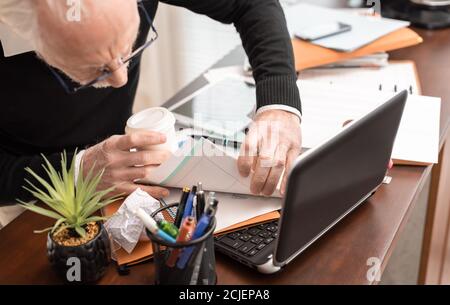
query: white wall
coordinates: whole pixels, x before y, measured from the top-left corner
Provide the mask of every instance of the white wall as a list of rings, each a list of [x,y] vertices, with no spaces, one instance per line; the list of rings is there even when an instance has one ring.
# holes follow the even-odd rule
[[[158,39],[144,54],[141,79],[135,104],[134,110],[138,111],[148,107],[160,105],[188,83],[204,72],[214,63],[240,43],[239,36],[232,25],[224,25],[205,16],[195,14],[185,9],[161,4],[154,22],[159,35]]]
[[[221,58],[236,46],[241,43],[239,37],[233,25],[224,25],[205,16],[194,14],[186,9],[160,4],[155,20],[155,26],[159,34],[158,40],[144,54],[141,79],[135,104],[134,112],[148,107],[160,105],[195,78],[204,72],[214,63]],[[342,6],[348,0],[281,0],[282,5],[290,5],[299,2],[307,2],[327,6]]]

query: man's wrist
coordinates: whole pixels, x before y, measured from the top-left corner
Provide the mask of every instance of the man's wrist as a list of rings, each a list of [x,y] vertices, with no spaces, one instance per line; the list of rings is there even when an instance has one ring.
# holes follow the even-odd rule
[[[299,110],[293,107],[282,104],[273,104],[271,105],[263,106],[256,111],[256,114],[259,114],[266,111],[273,110],[280,110],[285,111],[291,113],[295,115],[299,118],[301,124],[302,119],[302,115]]]

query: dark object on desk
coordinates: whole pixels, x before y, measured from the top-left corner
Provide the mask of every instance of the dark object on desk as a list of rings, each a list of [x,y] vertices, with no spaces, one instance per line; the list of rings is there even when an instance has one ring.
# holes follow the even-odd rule
[[[196,196],[197,194],[197,196],[196,215],[198,220],[200,219],[205,210],[206,205],[205,202],[205,195],[202,187],[202,183],[200,182],[199,181],[197,188],[198,190]]]
[[[302,29],[297,30],[294,35],[298,38],[304,40],[309,41],[313,41],[332,36],[340,34],[346,32],[351,31],[352,28],[351,25],[336,21],[331,22],[324,24],[320,24],[310,27]]]
[[[205,233],[199,238],[191,240],[187,242],[179,242],[174,244],[164,241],[147,230],[147,234],[151,240],[154,253],[155,275],[155,284],[162,285],[215,285],[217,281],[214,247],[214,240],[213,235],[216,225],[216,219],[212,216],[211,222]],[[183,250],[193,247],[192,253],[184,269],[179,269],[177,266],[169,267],[167,262],[170,257],[171,252],[176,249]],[[178,206],[178,203],[174,203],[155,211],[151,216],[153,217],[168,208]]]
[[[432,30],[435,29],[445,28],[450,26],[450,1],[446,0],[442,1],[414,0],[392,0],[383,2],[381,6],[382,16],[385,17],[405,20],[410,21],[412,25]]]
[[[190,193],[190,188],[186,187],[184,187],[182,193],[180,201],[175,218],[174,223],[177,227],[181,227],[180,226],[184,212],[184,211],[188,197]]]
[[[93,283],[100,279],[104,274],[110,262],[111,250],[109,236],[103,224],[99,223],[100,227],[100,231],[94,239],[83,245],[73,247],[67,246],[62,246],[58,244],[48,234],[47,241],[47,254],[50,262],[53,268],[60,277],[70,283],[78,284],[85,283]],[[75,276],[77,273],[81,276],[80,280],[68,278],[68,276]],[[77,271],[74,268],[78,264],[81,270]],[[79,258],[79,262],[75,260]]]
[[[216,248],[227,255],[263,273],[274,273],[286,265],[373,194],[383,181],[389,161],[407,97],[407,92],[403,91],[362,118],[351,123],[332,139],[300,156],[290,173],[286,193],[279,223],[272,223],[256,226],[218,238]]]
[[[199,139],[203,138],[208,140],[217,145],[225,147],[227,146],[231,147],[235,149],[240,149],[240,147],[242,143],[238,141],[229,140],[226,138],[218,138],[205,135],[204,136],[200,136],[194,135],[195,136],[190,136],[195,139]]]

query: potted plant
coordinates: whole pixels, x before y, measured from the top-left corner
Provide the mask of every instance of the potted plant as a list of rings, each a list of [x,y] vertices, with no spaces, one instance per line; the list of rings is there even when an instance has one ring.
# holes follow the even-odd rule
[[[110,243],[108,235],[102,223],[105,217],[97,216],[100,209],[119,199],[118,196],[106,197],[114,188],[98,191],[97,187],[102,177],[103,170],[94,175],[92,168],[84,178],[82,166],[76,180],[75,177],[75,158],[71,161],[71,166],[67,170],[67,156],[65,152],[61,155],[61,173],[57,172],[44,155],[45,164],[43,167],[49,178],[49,183],[29,168],[25,168],[40,184],[42,188],[39,188],[27,179],[25,188],[39,201],[45,204],[50,210],[36,205],[36,201],[30,203],[20,202],[23,207],[29,210],[56,220],[54,226],[34,233],[48,232],[47,243],[47,255],[52,266],[58,274],[68,282],[87,283],[96,281],[102,277],[110,260]]]

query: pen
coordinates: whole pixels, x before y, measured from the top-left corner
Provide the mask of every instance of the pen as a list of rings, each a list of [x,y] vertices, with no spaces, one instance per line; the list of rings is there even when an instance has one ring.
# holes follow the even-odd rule
[[[209,226],[212,218],[215,215],[218,203],[218,202],[214,197],[210,203],[207,209],[198,222],[193,235],[192,238],[194,240],[201,237],[205,232]],[[176,266],[180,269],[184,269],[195,247],[191,246],[184,250],[179,259]]]
[[[174,238],[177,238],[179,231],[177,227],[173,224],[165,220],[160,220],[156,222],[159,228],[169,235]]]
[[[202,184],[201,182],[198,182],[197,189],[197,196],[196,215],[198,219],[201,217],[205,210],[205,198],[203,189]]]
[[[196,193],[197,187],[195,186],[194,185],[191,192],[190,192],[188,197],[187,200],[185,208],[183,215],[183,218],[187,217],[192,215],[193,199]]]
[[[215,194],[215,192],[209,192],[208,195],[208,200],[207,198],[208,206],[205,206],[205,209],[209,206],[213,204],[214,200],[216,199]]]
[[[192,135],[191,137],[198,140],[202,138],[206,139],[212,142],[217,145],[226,146],[230,146],[236,149],[240,148],[240,147],[242,143],[238,141],[229,140],[225,138],[220,138],[212,137],[205,135]]]
[[[158,228],[156,221],[141,208],[140,208],[134,213],[143,221],[144,225],[150,232],[164,240],[171,243],[175,243],[176,241],[175,239],[168,234],[162,230]]]
[[[176,242],[185,242],[190,241],[195,228],[195,221],[192,216],[191,218],[190,216],[184,219],[182,223],[180,228],[178,238],[177,236]],[[181,251],[182,250],[178,248],[174,248],[165,264],[170,267],[174,267],[176,262],[178,258],[178,256]]]
[[[175,215],[176,216],[174,212],[173,213],[173,208],[169,208],[168,207],[167,212],[172,219],[175,219]],[[163,198],[160,198],[159,200],[161,205],[164,207],[167,207],[167,204]]]
[[[193,198],[192,212],[191,217],[192,215],[197,222],[199,218],[199,217],[197,213],[197,207],[198,203],[196,194]]]
[[[177,212],[174,223],[176,225],[174,226],[180,227],[186,204],[188,197],[190,193],[190,188],[188,187],[184,187],[182,192],[180,201],[178,207]]]
[[[197,283],[199,275],[200,269],[200,265],[203,258],[203,254],[205,246],[205,243],[203,243],[195,260],[191,278],[189,284],[190,285],[194,285]]]

